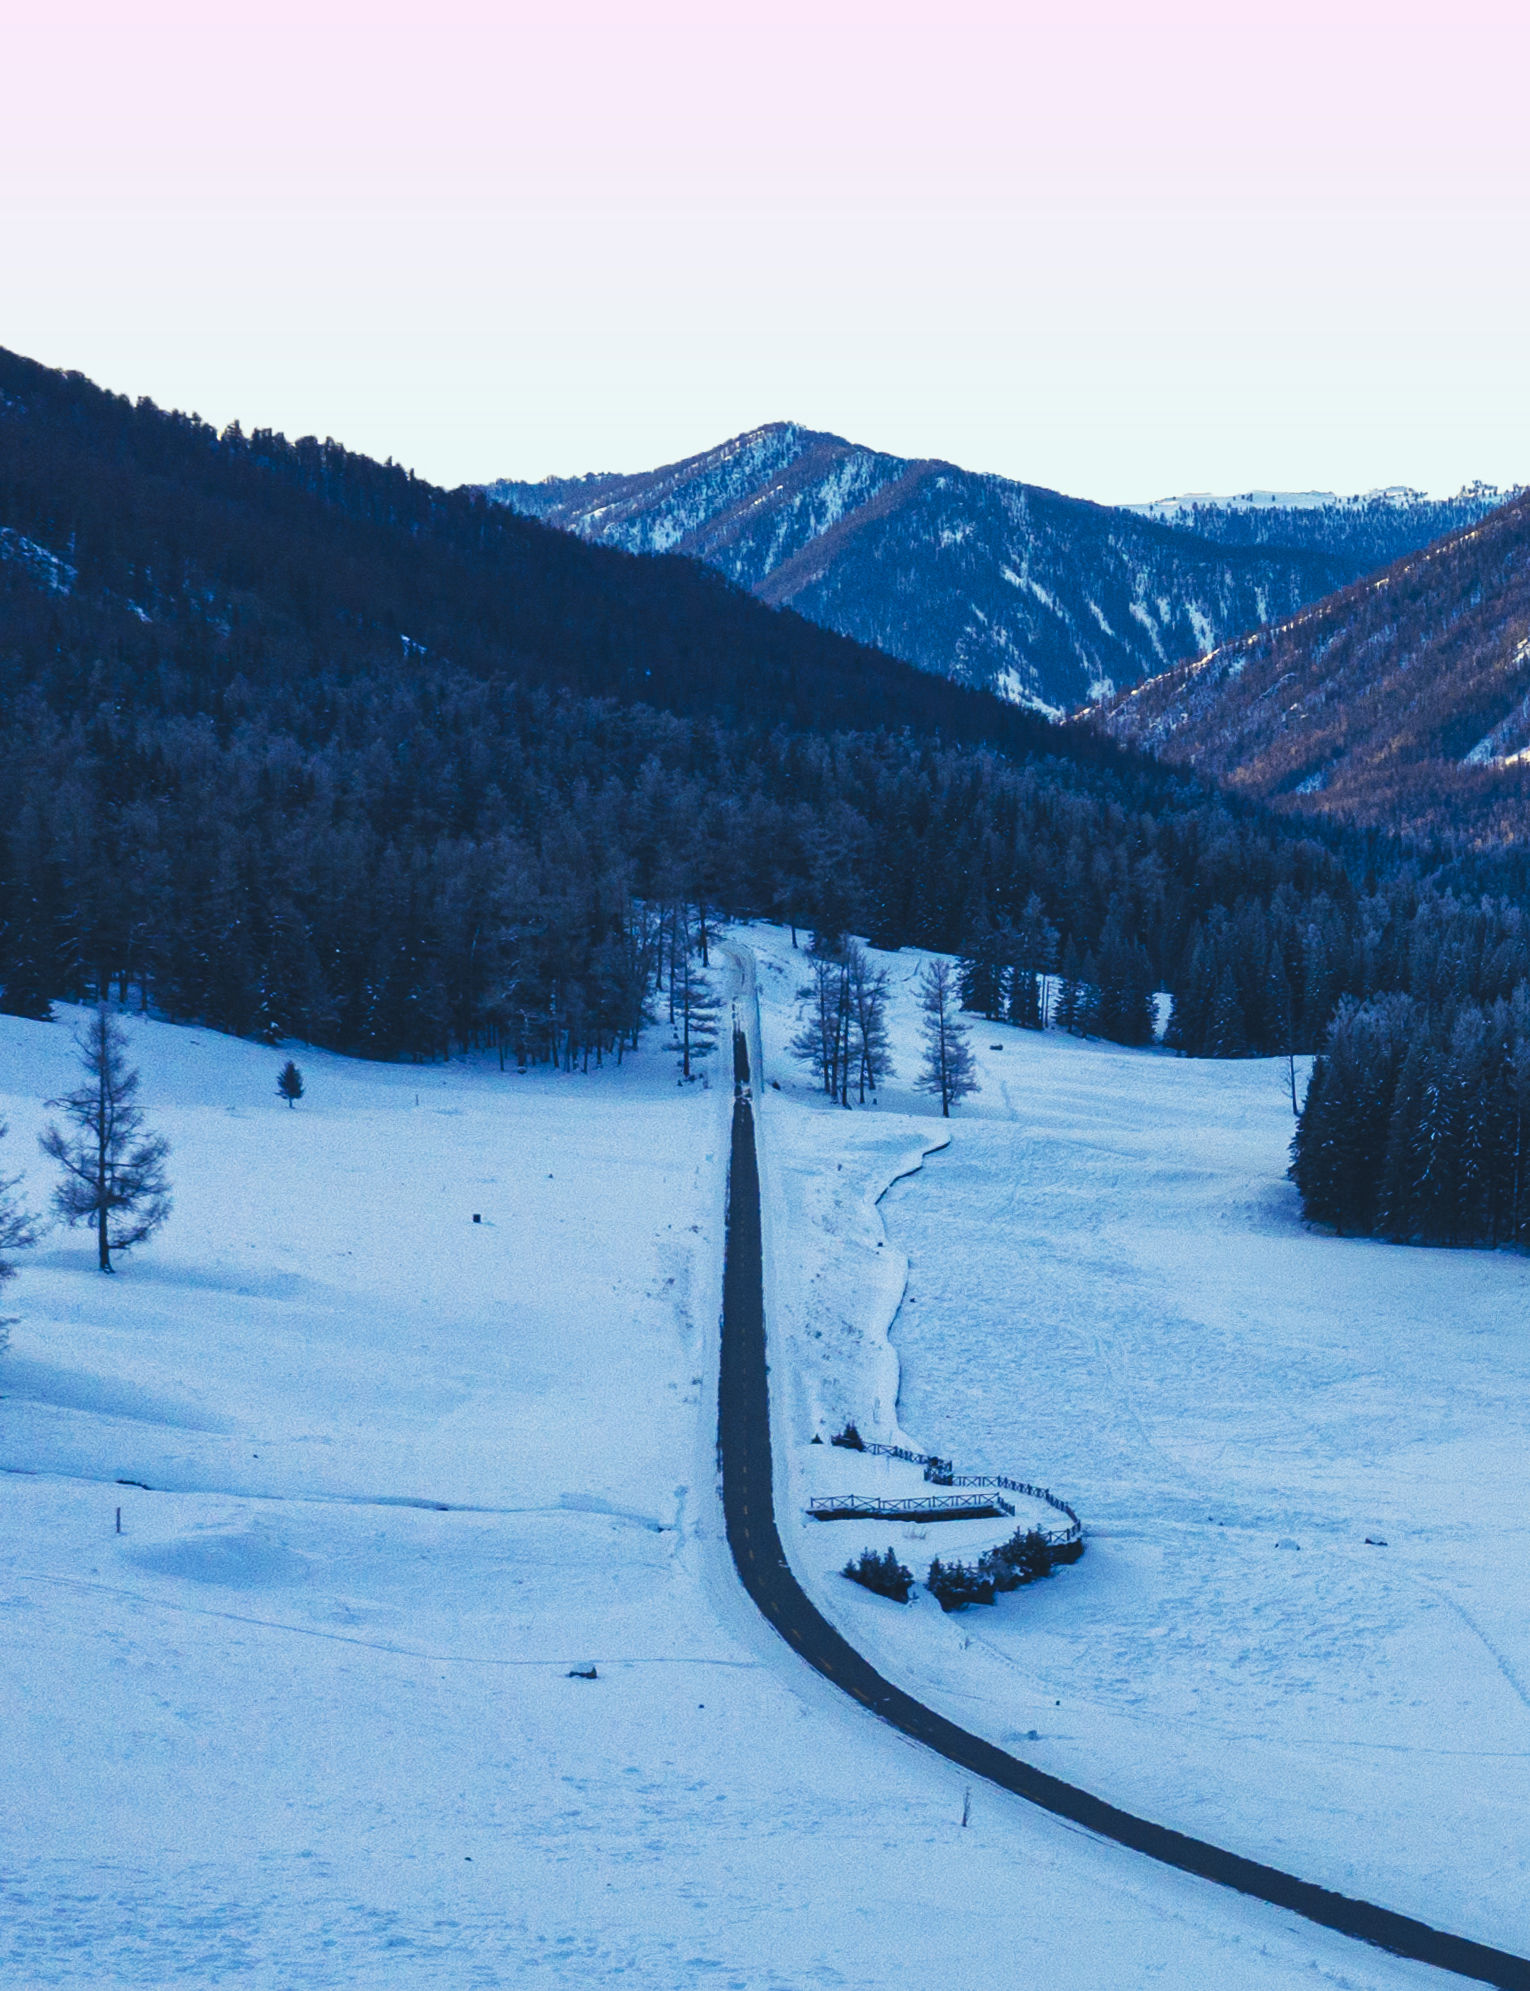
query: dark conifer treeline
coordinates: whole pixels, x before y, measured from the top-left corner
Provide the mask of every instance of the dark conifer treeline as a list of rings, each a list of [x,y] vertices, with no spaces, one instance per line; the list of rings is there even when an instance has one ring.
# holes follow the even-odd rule
[[[0,890],[5,1007],[38,1014],[49,999],[135,992],[164,1013],[270,1039],[289,1036],[381,1057],[444,1055],[450,1046],[507,1039],[533,1060],[629,1042],[664,954],[667,909],[681,903],[867,932],[880,945],[960,946],[975,877],[993,904],[1045,898],[1070,940],[1090,949],[1109,925],[1153,936],[1155,973],[1172,973],[1176,935],[1191,933],[1222,862],[1246,890],[1270,867],[1306,902],[1309,870],[1342,893],[1343,871],[1327,853],[1279,845],[1210,805],[1158,819],[1064,787],[1067,769],[1015,768],[997,757],[883,734],[816,738],[752,731],[420,670],[411,681],[292,687],[225,730],[209,716],[167,715],[123,696],[73,718],[67,677],[55,702],[23,689],[0,729],[8,792],[15,800]]]
[[[1530,984],[1521,981],[1509,995],[1486,1003],[1468,998],[1427,1003],[1401,993],[1340,1007],[1313,1075],[1293,1148],[1292,1173],[1308,1217],[1348,1234],[1378,1235],[1397,1242],[1443,1245],[1530,1243]]]
[[[1518,907],[1490,867],[1452,898],[1448,872],[1369,847],[1303,835],[1081,732],[1060,729],[758,604],[697,564],[599,549],[326,444],[214,431],[0,355],[0,1005],[23,1014],[108,990],[240,1034],[298,1038],[379,1057],[437,1057],[474,1043],[567,1063],[631,1044],[684,932],[725,911],[965,954],[988,980],[968,998],[1032,1021],[1038,972],[1062,971],[1075,1025],[1140,1042],[1154,987],[1176,991],[1175,1042],[1197,1055],[1314,1048],[1339,997],[1450,986],[1491,1001],[1530,973]]]

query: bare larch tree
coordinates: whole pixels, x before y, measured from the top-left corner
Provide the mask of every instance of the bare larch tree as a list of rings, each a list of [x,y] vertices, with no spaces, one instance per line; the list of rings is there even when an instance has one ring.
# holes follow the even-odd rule
[[[960,995],[957,975],[949,963],[937,957],[928,962],[919,977],[917,987],[924,1047],[924,1063],[916,1082],[919,1088],[939,1097],[943,1116],[949,1118],[952,1105],[979,1087],[965,1025],[959,1019]]]
[[[76,1041],[85,1077],[78,1089],[48,1103],[63,1114],[72,1132],[51,1124],[39,1140],[43,1151],[60,1165],[61,1177],[53,1192],[54,1207],[66,1224],[91,1224],[97,1236],[99,1270],[111,1273],[113,1255],[146,1240],[167,1218],[172,1207],[165,1167],[170,1148],[163,1137],[143,1131],[143,1114],[136,1102],[140,1075],[127,1064],[125,1032],[103,1006],[77,1031]]]

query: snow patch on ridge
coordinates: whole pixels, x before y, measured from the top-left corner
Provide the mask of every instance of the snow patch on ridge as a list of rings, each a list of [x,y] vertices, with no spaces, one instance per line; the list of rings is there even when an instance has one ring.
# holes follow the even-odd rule
[[[1530,759],[1530,693],[1526,693],[1506,716],[1463,757],[1462,764],[1466,766],[1509,766]],[[1526,638],[1517,646],[1506,667],[1510,672],[1522,668],[1530,659],[1530,638]]]
[[[1204,654],[1216,648],[1216,634],[1211,621],[1199,604],[1188,600],[1185,605],[1186,616],[1193,630],[1200,649]]]
[[[64,595],[72,593],[77,577],[77,569],[59,555],[11,528],[0,527],[0,558],[20,565],[25,568],[34,580],[51,592]]]

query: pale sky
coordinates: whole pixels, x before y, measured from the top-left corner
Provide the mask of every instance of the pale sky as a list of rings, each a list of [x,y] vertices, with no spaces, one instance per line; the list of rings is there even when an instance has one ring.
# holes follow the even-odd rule
[[[4,0],[0,345],[217,421],[327,435],[445,482],[657,465],[770,419],[792,419],[904,455],[932,455],[1108,501],[1208,490],[1530,482],[1530,158],[1524,111],[1530,16],[1524,5],[1355,0],[1062,0],[664,4],[275,0],[237,9],[221,0]]]

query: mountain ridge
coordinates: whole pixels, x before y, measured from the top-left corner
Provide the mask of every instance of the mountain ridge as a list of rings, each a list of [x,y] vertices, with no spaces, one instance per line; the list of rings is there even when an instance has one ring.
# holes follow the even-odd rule
[[[1191,520],[1156,515],[1155,507],[1106,506],[933,458],[899,458],[793,422],[776,421],[653,471],[486,484],[489,498],[590,541],[640,553],[675,552],[715,567],[760,598],[945,676],[1057,717],[1316,600],[1466,516],[1477,517],[1498,494],[1477,486],[1444,502],[1401,492],[1319,506],[1263,507],[1252,525],[1225,500],[1201,500]]]
[[[1530,492],[1278,624],[1213,650],[1106,702],[1086,718],[1110,735],[1275,808],[1316,814],[1414,836],[1462,837],[1488,847],[1530,838]]]

